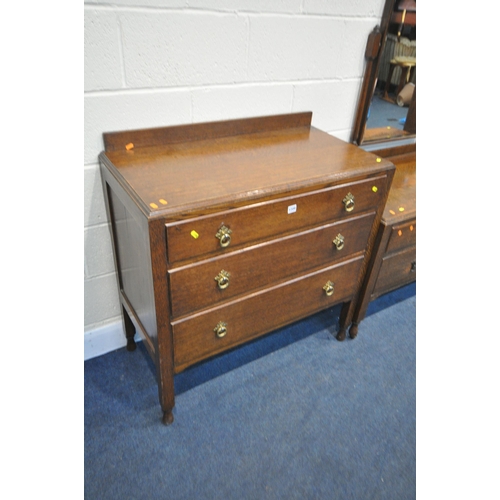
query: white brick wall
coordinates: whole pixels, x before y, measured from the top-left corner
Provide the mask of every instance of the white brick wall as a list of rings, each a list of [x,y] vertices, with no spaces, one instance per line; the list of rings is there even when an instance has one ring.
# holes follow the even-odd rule
[[[380,22],[384,0],[86,0],[84,14],[84,189],[85,357],[89,358],[124,345],[107,218],[103,201],[97,158],[103,148],[102,132],[312,110],[314,125],[344,140],[349,140],[363,71],[363,56],[366,39],[372,28]]]

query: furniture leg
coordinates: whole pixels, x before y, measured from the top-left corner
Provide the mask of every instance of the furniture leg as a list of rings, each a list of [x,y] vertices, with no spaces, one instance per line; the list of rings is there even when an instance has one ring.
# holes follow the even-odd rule
[[[122,312],[123,322],[125,333],[127,340],[127,350],[131,352],[136,349],[136,344],[134,338],[136,332],[135,327],[132,322],[125,308],[122,305]]]
[[[409,80],[407,81],[412,81],[414,78],[414,76],[416,72],[416,65],[412,67],[410,71]]]
[[[347,302],[343,304],[340,315],[339,322],[339,330],[336,337],[337,341],[341,341],[345,340],[346,336],[347,324],[347,319],[349,315],[350,303],[351,302]]]
[[[394,63],[390,63],[390,67],[384,91],[384,99],[388,100],[389,98],[388,94],[391,83],[392,77],[396,66]]]
[[[358,333],[358,323],[354,322],[353,322],[349,330],[349,335],[351,339],[357,338],[356,337]]]
[[[167,410],[163,412],[163,414],[162,423],[165,425],[169,425],[173,423],[174,418],[173,415],[172,410]]]
[[[396,97],[400,93],[408,81],[411,68],[410,66],[401,66],[401,73],[400,82],[398,87],[396,91]]]
[[[357,336],[359,323],[352,322],[354,314],[355,304],[354,300],[343,304],[341,311],[339,322],[339,331],[337,335],[337,340],[341,341],[345,340],[346,336],[346,331],[349,327],[349,336],[353,339]]]
[[[158,386],[160,403],[163,412],[162,419],[162,423],[167,426],[173,423],[174,419],[173,413],[173,409],[175,405],[174,384],[174,378],[173,373],[170,369],[170,367],[164,366],[164,364],[160,362],[160,368],[157,372],[159,382]]]

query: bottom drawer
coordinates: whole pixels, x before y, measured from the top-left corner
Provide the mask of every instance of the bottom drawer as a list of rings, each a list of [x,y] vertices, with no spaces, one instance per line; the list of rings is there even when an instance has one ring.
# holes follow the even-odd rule
[[[201,313],[193,315],[172,323],[174,344],[174,365],[177,373],[193,363],[223,351],[340,302],[348,301],[355,292],[364,254],[349,260],[249,295]],[[333,284],[334,293],[329,296],[323,288],[330,280]],[[219,337],[216,332],[219,324]]]
[[[410,247],[407,250],[384,257],[379,273],[373,294],[373,296],[377,296],[390,290],[416,280],[416,247]]]

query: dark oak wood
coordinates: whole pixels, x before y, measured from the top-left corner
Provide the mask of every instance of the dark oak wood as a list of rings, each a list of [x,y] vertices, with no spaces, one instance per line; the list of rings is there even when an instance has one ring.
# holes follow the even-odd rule
[[[411,135],[409,133],[403,130],[397,128],[391,127],[378,127],[365,130],[364,139],[364,143],[374,143],[391,142],[395,140],[404,139],[409,137]]]
[[[357,145],[370,143],[370,145],[391,140],[408,139],[416,134],[416,91],[414,93],[403,130],[382,128],[366,129],[368,115],[378,78],[379,70],[390,25],[397,19],[393,14],[399,15],[395,9],[396,0],[386,0],[380,26],[376,26],[368,38],[365,53],[365,68],[351,138],[351,142]],[[407,12],[408,19],[415,19],[415,14]],[[390,82],[390,75],[386,83],[386,90],[388,89]],[[401,83],[397,93],[403,88]],[[415,65],[410,71],[415,72]],[[391,73],[395,67],[391,65]],[[400,82],[405,82],[403,76]]]
[[[189,365],[339,303],[343,304],[337,339],[342,340],[351,323],[395,169],[392,162],[337,139],[311,126],[311,113],[284,115],[105,134],[106,149],[100,156],[102,178],[110,223],[125,333],[132,350],[134,333],[142,338],[155,365],[164,424],[172,423],[175,400],[174,376]]]
[[[136,345],[134,337],[136,332],[135,327],[129,315],[124,306],[122,306],[122,316],[124,325],[124,329],[127,340],[127,347],[126,345],[128,351],[133,351],[136,349]]]
[[[395,0],[386,0],[381,20],[381,25],[374,28],[368,38],[365,53],[365,58],[366,62],[361,91],[353,129],[351,139],[354,144],[361,145],[364,137],[368,113],[375,88],[381,59],[384,48],[392,13],[394,8]],[[375,39],[379,43],[374,43]]]
[[[228,349],[318,311],[332,306],[340,301],[348,301],[354,294],[363,259],[363,251],[349,260],[262,290],[201,313],[192,315],[172,322],[175,340],[174,354],[176,370],[181,371],[191,364]],[[222,318],[227,325],[228,334],[219,339],[212,330]],[[327,297],[322,288],[328,280],[333,281],[335,290],[333,296]]]
[[[117,151],[129,151],[144,147],[188,142],[192,141],[211,140],[223,137],[236,136],[274,130],[282,130],[287,128],[308,127],[311,122],[312,112],[305,112],[292,115],[276,115],[272,117],[256,117],[243,120],[239,119],[216,122],[183,125],[106,133],[102,134],[106,152]]]
[[[246,205],[251,201],[264,201],[278,194],[285,194],[297,190],[308,191],[319,185],[323,187],[343,179],[352,179],[354,175],[362,176],[367,166],[373,163],[373,156],[346,150],[345,143],[313,127],[300,127],[288,129],[175,144],[146,147],[135,150],[106,152],[101,161],[109,167],[114,167],[113,174],[134,199],[145,215],[152,217],[167,217],[171,220],[180,220],[219,211],[223,208],[230,209]]]
[[[365,317],[369,302],[384,294],[410,283],[416,281],[416,144],[376,151],[383,157],[392,161],[396,167],[396,171],[383,214],[372,254],[371,260],[365,275],[365,279],[356,311],[353,317],[353,326],[357,325]]]
[[[343,259],[345,255],[364,251],[369,234],[372,227],[375,215],[374,211],[346,221],[340,221],[237,250],[209,259],[190,264],[181,268],[174,268],[169,273],[170,285],[172,292],[172,317],[177,317],[225,300],[230,299],[279,282],[308,270],[323,267],[335,261]],[[215,278],[223,269],[230,274],[227,288],[220,289]],[[339,251],[333,242],[339,233],[344,239],[344,245]],[[263,254],[266,260],[274,264],[270,267],[262,266]]]
[[[357,336],[359,323],[365,316],[370,301],[385,293],[416,280],[416,143],[403,145],[403,141],[414,139],[416,135],[416,87],[413,93],[403,130],[392,128],[380,128],[366,129],[368,113],[377,80],[380,62],[390,23],[401,21],[401,17],[394,17],[395,8],[395,0],[386,0],[380,27],[373,30],[381,35],[380,51],[373,50],[373,34],[369,36],[367,43],[365,72],[351,139],[354,144],[369,144],[371,151],[393,162],[397,168],[368,266],[364,275],[364,279],[349,333],[352,339]],[[408,22],[415,24],[416,20],[414,13],[408,14]],[[415,10],[415,5],[409,9]]]
[[[413,94],[410,104],[405,123],[404,127],[404,131],[410,134],[416,134],[416,89],[415,87]]]
[[[250,205],[199,217],[194,217],[184,221],[166,224],[167,230],[169,262],[174,265],[194,258],[198,259],[202,256],[219,255],[221,251],[219,241],[213,236],[223,224],[232,227],[231,242],[231,250],[260,242],[279,235],[286,235],[296,231],[324,223],[347,215],[342,200],[347,195],[345,183],[324,189]],[[377,208],[385,193],[381,191],[374,192],[371,188],[376,182],[385,182],[385,175],[375,178],[349,183],[350,189],[357,199],[356,212]],[[293,213],[291,218],[287,207],[300,204],[301,210]],[[191,234],[194,229],[198,235],[195,240]]]

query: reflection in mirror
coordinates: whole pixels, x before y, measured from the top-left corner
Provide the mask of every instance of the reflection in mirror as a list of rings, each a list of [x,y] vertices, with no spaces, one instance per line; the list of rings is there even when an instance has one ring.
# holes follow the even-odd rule
[[[357,144],[361,144],[408,138],[415,135],[416,131],[416,0],[386,0],[380,26],[375,28],[369,37],[365,54],[366,64],[365,73],[352,140]]]

